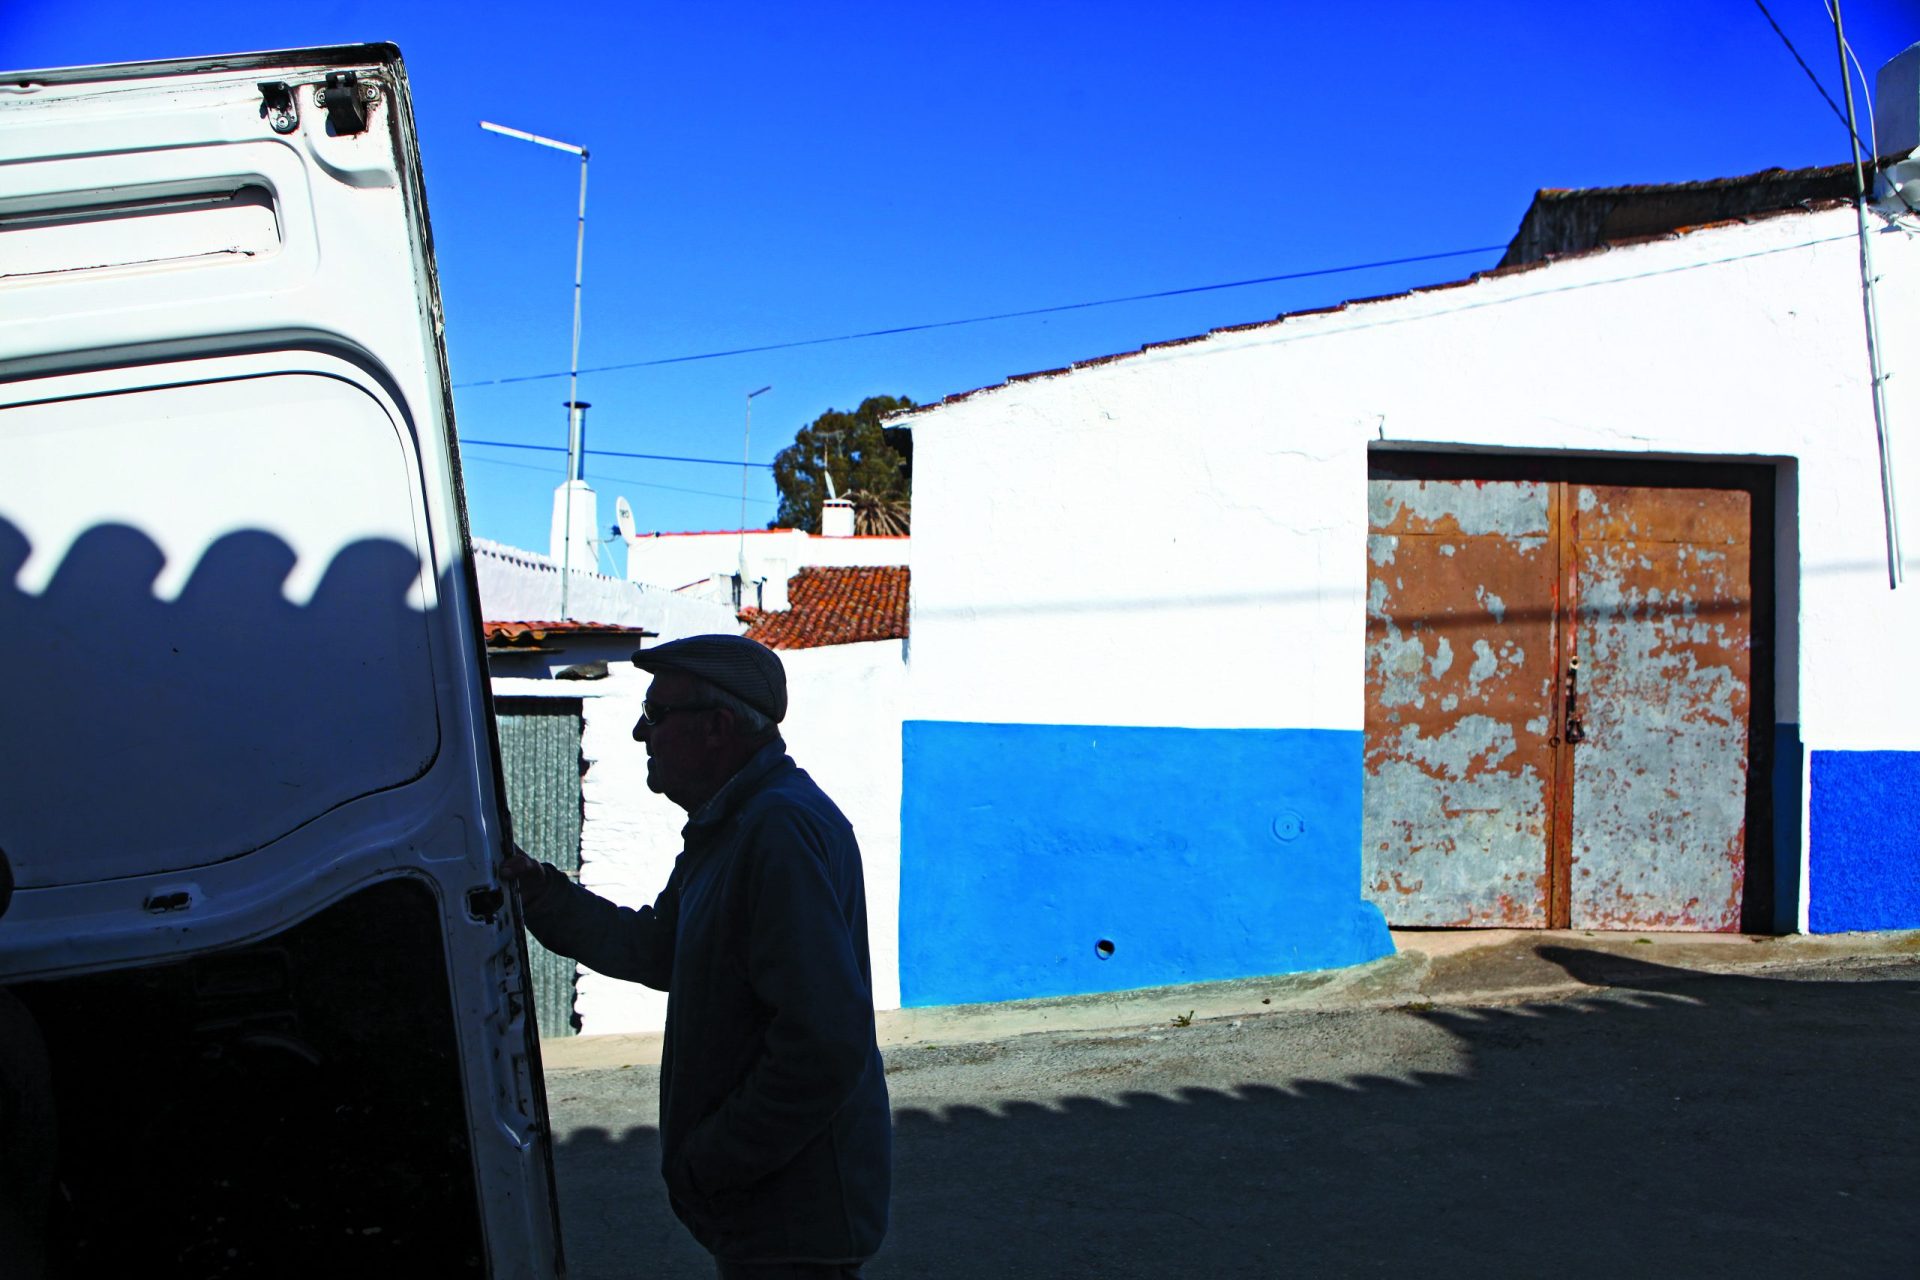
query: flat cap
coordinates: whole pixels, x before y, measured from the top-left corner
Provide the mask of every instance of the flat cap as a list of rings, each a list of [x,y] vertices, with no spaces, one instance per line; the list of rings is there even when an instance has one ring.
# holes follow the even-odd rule
[[[788,704],[786,677],[779,657],[769,648],[744,636],[720,633],[687,637],[635,652],[631,661],[639,668],[653,672],[680,671],[702,679],[747,703],[777,723],[783,720]]]

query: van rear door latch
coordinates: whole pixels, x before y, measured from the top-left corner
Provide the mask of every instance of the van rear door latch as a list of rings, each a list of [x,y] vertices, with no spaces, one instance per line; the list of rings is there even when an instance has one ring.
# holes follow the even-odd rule
[[[378,87],[372,83],[360,83],[354,71],[328,72],[324,84],[315,91],[315,105],[326,108],[332,132],[337,135],[357,135],[367,130],[367,106],[378,99]]]

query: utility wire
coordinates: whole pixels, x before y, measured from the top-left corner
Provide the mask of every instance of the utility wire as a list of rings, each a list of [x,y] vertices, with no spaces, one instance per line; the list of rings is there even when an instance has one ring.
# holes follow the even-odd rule
[[[588,448],[581,452],[607,457],[738,467],[747,466],[772,469],[774,464],[627,452]],[[464,446],[468,445],[537,451],[567,453],[568,449],[564,446],[531,444],[463,438],[459,442]],[[564,374],[543,376],[568,376]]]
[[[1412,264],[1504,250],[1506,245],[1493,245],[1286,273],[1257,278],[1175,289],[845,334],[593,367],[578,371],[582,373],[601,373],[715,359],[985,323],[1252,286],[1336,275],[1392,266]],[[454,388],[494,386],[567,377],[566,371],[455,383]]]
[[[1880,168],[1880,161],[1875,148],[1862,143],[1853,124],[1830,95],[1768,10],[1763,0],[1754,0],[1757,6],[1845,129],[1854,143],[1865,151],[1876,174]],[[1849,43],[1842,39],[1841,46],[1845,56],[1842,63],[1843,75],[1850,90],[1851,80],[1844,60],[1850,58],[1861,82],[1869,116],[1869,131],[1876,134],[1873,102],[1865,71]],[[1894,187],[1893,192],[1910,213],[1919,211],[1900,188]],[[1829,0],[1822,6],[1838,30],[1839,23],[1832,4]]]
[[[1842,125],[1852,136],[1855,132],[1846,115],[1837,104],[1768,9],[1763,0],[1755,0],[1756,5],[1780,39]]]
[[[734,495],[642,481],[637,478],[598,471],[595,478],[632,485],[636,487],[692,495],[732,500]],[[464,465],[468,463],[532,471],[544,475],[552,474],[549,467],[490,458],[474,457],[462,459]],[[750,503],[766,506],[777,505],[773,500],[749,498]]]
[[[1844,37],[1836,0],[1829,0],[1825,6],[1838,34],[1838,41],[1847,61],[1851,60],[1853,71],[1857,73],[1868,114],[1869,134],[1874,140],[1874,146],[1866,148],[1876,174],[1879,170],[1877,124],[1872,94],[1872,84],[1851,45]],[[1849,77],[1847,81],[1850,91],[1851,79],[1843,59],[1843,77]]]
[[[1881,161],[1876,153],[1878,144],[1877,125],[1872,89],[1866,72],[1851,44],[1842,34],[1839,42],[1859,79],[1869,118],[1869,134],[1875,138],[1875,147],[1868,149],[1871,165],[1877,177],[1881,168]],[[1908,214],[1920,213],[1920,209],[1907,195],[1902,185],[1889,185],[1890,194],[1897,198]],[[1835,0],[1828,0],[1826,9],[1838,32],[1841,28]]]

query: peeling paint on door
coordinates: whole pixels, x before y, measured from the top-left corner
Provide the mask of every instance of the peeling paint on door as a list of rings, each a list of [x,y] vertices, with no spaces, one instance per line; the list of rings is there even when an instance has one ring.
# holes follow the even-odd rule
[[[1393,925],[1738,929],[1742,905],[1751,669],[1751,496],[1740,490],[1580,485],[1557,481],[1378,479],[1370,480],[1364,889]]]
[[[1546,925],[1547,896],[1543,851],[1551,809],[1552,754],[1546,725],[1537,714],[1537,689],[1552,682],[1555,562],[1551,546],[1551,486],[1543,483],[1374,480],[1370,484],[1371,542],[1392,541],[1391,578],[1370,546],[1367,672],[1367,787],[1363,834],[1365,891],[1394,925]]]
[[[1579,638],[1586,738],[1574,751],[1570,924],[1575,927],[1737,931],[1743,886],[1750,672],[1750,495],[1740,491],[1581,486],[1578,501]]]

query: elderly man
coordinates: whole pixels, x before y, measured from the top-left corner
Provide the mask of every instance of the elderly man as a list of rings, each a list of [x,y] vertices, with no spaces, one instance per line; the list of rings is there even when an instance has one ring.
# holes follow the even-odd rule
[[[774,652],[740,636],[705,634],[635,653],[635,664],[655,674],[632,735],[647,748],[648,787],[688,812],[683,851],[652,907],[624,909],[581,888],[556,869],[515,852],[502,870],[520,889],[528,927],[545,946],[609,975],[669,992],[660,1086],[662,1169],[675,1213],[716,1259],[721,1278],[850,1277],[877,1248],[886,1228],[892,1137],[888,1096],[875,1036],[862,866],[853,831],[837,807],[788,756],[776,726],[787,710],[786,673]]]

